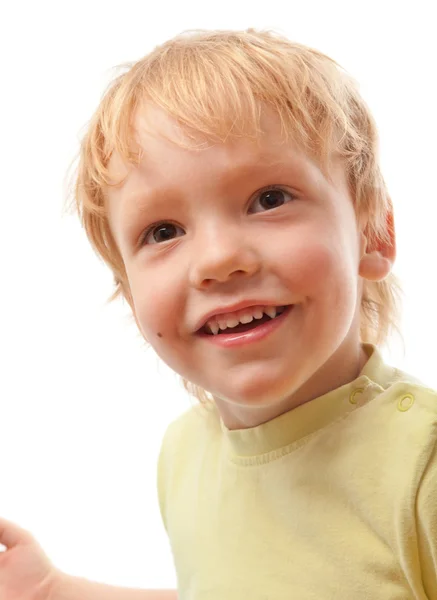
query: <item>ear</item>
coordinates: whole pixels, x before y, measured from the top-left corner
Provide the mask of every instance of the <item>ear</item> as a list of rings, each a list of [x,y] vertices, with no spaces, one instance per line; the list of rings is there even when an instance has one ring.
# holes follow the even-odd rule
[[[395,233],[393,212],[392,211],[387,215],[386,228],[389,235],[389,243],[385,243],[381,240],[378,240],[376,246],[372,248],[367,248],[368,242],[366,235],[361,232],[361,257],[359,265],[359,275],[365,279],[372,281],[381,281],[387,277],[391,271],[396,258],[396,240]]]

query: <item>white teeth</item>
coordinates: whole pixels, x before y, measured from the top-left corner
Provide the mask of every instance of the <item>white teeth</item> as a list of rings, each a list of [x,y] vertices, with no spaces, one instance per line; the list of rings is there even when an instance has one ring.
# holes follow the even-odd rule
[[[227,327],[232,328],[237,326],[240,322],[237,318],[230,318],[223,323],[223,328],[221,323],[219,328],[223,329]]]
[[[241,315],[239,318],[235,315],[231,315],[227,318],[219,320],[213,318],[206,324],[206,328],[214,335],[217,335],[220,330],[223,331],[229,328],[233,328],[240,324],[247,324],[251,322],[255,319],[262,319],[265,313],[267,315],[272,319],[273,319],[284,311],[284,307],[265,306],[263,307],[255,307],[249,310],[245,313],[240,313]]]
[[[277,313],[276,307],[275,307],[269,306],[271,307],[266,307],[265,306],[264,311],[268,316],[272,318],[272,319],[276,317],[276,313]]]
[[[240,317],[240,322],[244,324],[249,323],[252,321],[255,315],[253,316],[248,314],[246,315],[242,315],[244,316]]]

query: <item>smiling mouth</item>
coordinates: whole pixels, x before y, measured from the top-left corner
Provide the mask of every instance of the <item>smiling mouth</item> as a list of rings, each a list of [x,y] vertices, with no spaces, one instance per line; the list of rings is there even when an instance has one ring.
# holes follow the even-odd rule
[[[273,319],[265,313],[261,319],[254,319],[249,323],[243,324],[241,323],[234,327],[228,327],[224,330],[220,330],[216,335],[226,335],[238,333],[242,333],[256,328],[269,321],[274,320],[286,312],[292,305],[287,305],[285,306],[278,306],[276,315]],[[205,324],[197,333],[204,335],[212,336],[214,335]]]

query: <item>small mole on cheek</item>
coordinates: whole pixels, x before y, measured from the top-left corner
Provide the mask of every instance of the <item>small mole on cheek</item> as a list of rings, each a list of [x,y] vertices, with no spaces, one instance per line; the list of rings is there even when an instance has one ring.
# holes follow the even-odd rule
[[[162,336],[163,335],[159,332],[158,331],[157,336],[161,338]]]

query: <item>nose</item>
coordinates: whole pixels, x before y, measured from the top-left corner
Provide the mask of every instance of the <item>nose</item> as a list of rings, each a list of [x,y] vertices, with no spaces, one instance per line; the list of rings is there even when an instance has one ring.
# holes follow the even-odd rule
[[[251,277],[259,271],[261,262],[257,247],[256,240],[248,240],[238,227],[230,228],[228,224],[224,232],[225,227],[211,229],[202,236],[198,243],[194,245],[189,277],[191,285],[198,288],[204,289],[216,283],[225,283],[240,277]]]

